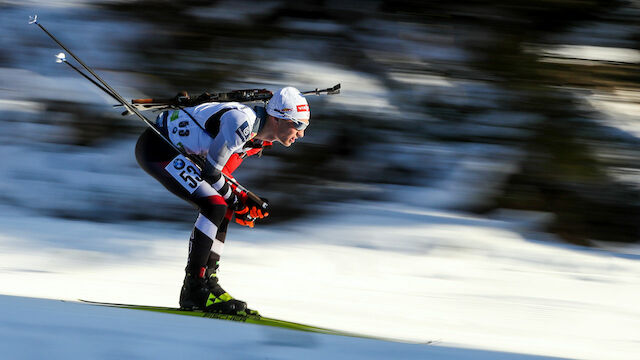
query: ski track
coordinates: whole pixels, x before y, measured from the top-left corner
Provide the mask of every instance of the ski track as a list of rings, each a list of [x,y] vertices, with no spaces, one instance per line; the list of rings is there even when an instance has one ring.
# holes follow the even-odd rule
[[[480,218],[458,213],[412,208],[392,204],[364,203],[328,204],[319,207],[320,217],[285,225],[248,229],[233,227],[223,256],[221,278],[226,289],[267,316],[320,326],[410,342],[390,342],[302,333],[250,325],[118,309],[103,309],[93,306],[49,300],[0,296],[5,311],[0,317],[0,346],[15,359],[49,358],[168,358],[217,355],[240,359],[263,358],[329,358],[529,359],[554,357],[585,359],[634,359],[640,349],[638,338],[640,279],[637,247],[626,249],[626,253],[588,249],[536,238],[546,238],[525,222]],[[175,307],[183,274],[189,229],[155,223],[108,224],[47,218],[9,207],[2,207],[0,238],[0,293],[7,295],[70,300],[82,299]]]

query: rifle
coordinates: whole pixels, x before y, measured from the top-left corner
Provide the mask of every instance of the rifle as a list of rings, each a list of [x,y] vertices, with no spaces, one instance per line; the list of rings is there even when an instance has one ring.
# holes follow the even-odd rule
[[[135,99],[131,100],[132,105],[141,111],[152,110],[156,111],[184,107],[191,107],[210,102],[237,102],[241,103],[260,102],[266,102],[272,98],[273,93],[266,89],[245,89],[241,90],[234,90],[229,92],[209,93],[204,93],[192,99],[185,91],[172,98],[164,99]],[[341,84],[337,84],[330,88],[310,90],[300,93],[304,96],[311,95],[332,95],[340,93]],[[127,115],[127,111],[122,115]]]

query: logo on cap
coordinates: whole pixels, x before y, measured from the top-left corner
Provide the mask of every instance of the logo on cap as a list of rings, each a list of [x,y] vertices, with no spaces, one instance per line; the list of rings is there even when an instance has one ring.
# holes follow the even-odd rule
[[[297,105],[297,111],[300,112],[308,112],[309,110],[309,108],[307,104],[302,104],[304,105]]]

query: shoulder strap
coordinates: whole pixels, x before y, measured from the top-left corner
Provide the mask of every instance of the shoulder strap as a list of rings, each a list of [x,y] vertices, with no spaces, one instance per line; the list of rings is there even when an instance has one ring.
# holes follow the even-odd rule
[[[214,137],[218,134],[220,127],[220,120],[223,115],[234,108],[226,108],[218,111],[208,118],[205,123],[205,129],[209,136]]]

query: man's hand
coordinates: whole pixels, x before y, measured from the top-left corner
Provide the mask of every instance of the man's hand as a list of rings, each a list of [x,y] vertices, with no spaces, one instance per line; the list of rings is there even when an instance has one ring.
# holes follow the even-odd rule
[[[241,210],[235,211],[235,220],[238,224],[252,228],[254,227],[255,218],[251,217],[249,213],[250,211],[248,207],[246,207]]]
[[[252,218],[257,219],[261,219],[265,218],[269,216],[269,213],[264,209],[263,209],[261,205],[252,200],[253,199],[248,198],[246,203],[248,208],[249,208],[249,213]],[[268,208],[268,200],[265,198],[259,198],[267,205],[266,207]]]
[[[254,201],[248,198],[244,197],[245,201],[244,202],[245,206],[241,209],[235,211],[235,219],[236,223],[253,228],[256,219],[262,219],[268,216],[270,214]],[[260,198],[266,203],[268,203],[268,199]],[[240,196],[239,198],[244,198]]]

